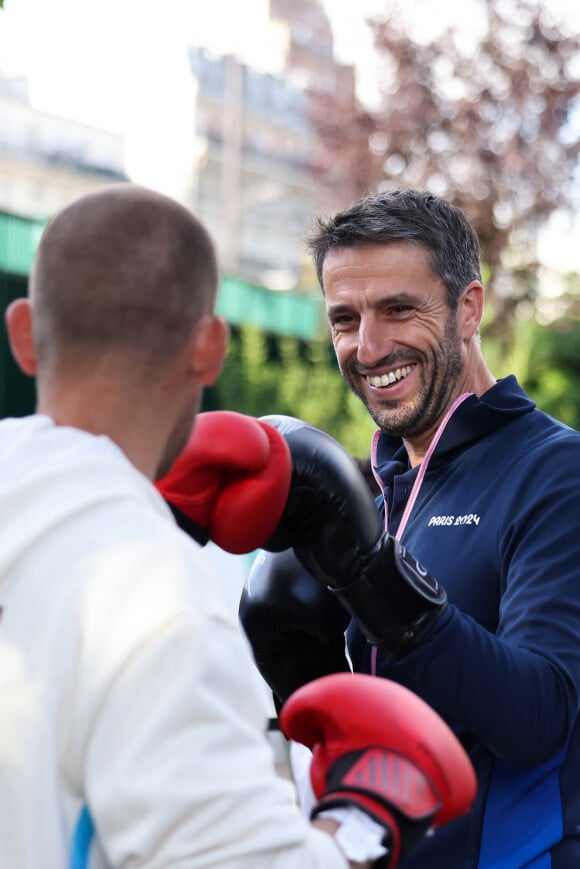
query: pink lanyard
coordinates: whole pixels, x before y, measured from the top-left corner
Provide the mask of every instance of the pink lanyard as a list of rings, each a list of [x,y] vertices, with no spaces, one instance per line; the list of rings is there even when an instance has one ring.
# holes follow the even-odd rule
[[[474,393],[468,392],[459,396],[454,402],[448,410],[440,424],[430,444],[420,467],[400,522],[396,532],[394,536],[397,540],[401,539],[403,533],[418,495],[431,458],[442,435],[450,419],[453,414],[463,401]],[[373,646],[371,650],[371,674],[376,675],[377,646]],[[385,530],[388,530],[388,516],[387,507],[385,503]]]

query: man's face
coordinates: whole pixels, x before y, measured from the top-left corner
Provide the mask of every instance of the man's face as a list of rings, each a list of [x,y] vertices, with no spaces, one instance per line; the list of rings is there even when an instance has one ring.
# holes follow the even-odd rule
[[[391,434],[411,439],[432,431],[460,389],[464,364],[462,344],[457,332],[456,314],[449,309],[444,283],[431,271],[427,250],[402,242],[393,242],[388,244],[330,250],[324,259],[323,282],[327,313],[339,367],[348,386],[361,400],[378,426]]]

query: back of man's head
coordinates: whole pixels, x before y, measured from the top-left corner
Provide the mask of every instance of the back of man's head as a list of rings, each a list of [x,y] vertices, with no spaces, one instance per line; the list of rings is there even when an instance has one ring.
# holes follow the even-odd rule
[[[51,220],[42,236],[31,275],[30,286],[38,377],[62,376],[72,365],[81,370],[110,355],[146,376],[152,377],[177,355],[186,342],[197,319],[214,308],[218,278],[215,250],[211,239],[204,227],[187,209],[168,197],[129,183],[109,186],[77,200]]]

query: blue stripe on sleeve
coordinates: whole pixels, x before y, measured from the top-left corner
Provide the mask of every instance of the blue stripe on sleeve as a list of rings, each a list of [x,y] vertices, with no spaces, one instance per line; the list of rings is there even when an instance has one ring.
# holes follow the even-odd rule
[[[551,863],[550,850],[562,837],[563,828],[562,807],[559,780],[560,767],[565,751],[558,756],[540,767],[528,770],[515,767],[497,758],[488,795],[485,813],[478,869],[518,869],[523,866],[539,869],[549,869]]]
[[[77,822],[73,837],[69,869],[87,869],[91,844],[94,837],[94,827],[93,822],[87,807],[83,806]]]

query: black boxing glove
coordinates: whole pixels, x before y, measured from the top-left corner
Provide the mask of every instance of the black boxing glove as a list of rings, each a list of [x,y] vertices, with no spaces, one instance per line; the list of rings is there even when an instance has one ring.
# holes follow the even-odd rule
[[[334,438],[319,429],[293,417],[270,415],[261,419],[282,434],[289,448],[292,462],[292,477],[287,501],[275,531],[261,546],[269,552],[293,547],[298,559],[311,574],[332,589],[338,599],[354,617],[369,640],[394,657],[406,653],[417,643],[446,606],[446,592],[407,551],[402,544],[384,531],[374,499],[354,459]]]
[[[290,549],[278,553],[258,552],[241,594],[239,609],[240,621],[251,645],[258,670],[274,694],[274,701],[278,711],[283,703],[297,688],[322,676],[350,670],[345,651],[345,632],[350,620],[349,614],[329,590],[305,570]]]

